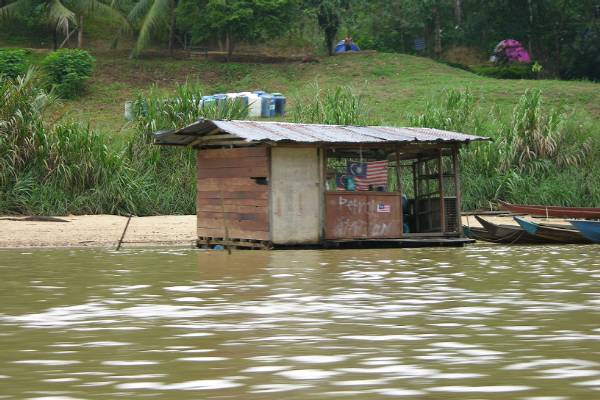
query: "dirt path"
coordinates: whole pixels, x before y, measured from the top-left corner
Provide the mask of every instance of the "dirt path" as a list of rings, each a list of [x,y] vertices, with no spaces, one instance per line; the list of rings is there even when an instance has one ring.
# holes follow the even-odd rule
[[[32,221],[27,218],[0,216],[0,248],[64,247],[116,247],[127,221],[127,217],[109,215],[64,216],[48,221]],[[195,239],[196,219],[194,215],[179,216],[132,217],[131,221],[123,241],[123,248],[134,246],[161,245],[191,245]]]

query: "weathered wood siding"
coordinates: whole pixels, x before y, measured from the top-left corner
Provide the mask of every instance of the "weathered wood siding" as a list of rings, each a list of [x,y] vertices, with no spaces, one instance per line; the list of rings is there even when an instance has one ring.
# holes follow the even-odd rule
[[[371,239],[398,238],[402,236],[402,220],[401,197],[400,193],[365,192],[330,192],[326,194],[326,206],[325,235],[326,239]]]
[[[302,148],[296,147],[273,147],[271,151],[272,175],[271,183],[272,197],[272,213],[271,217],[272,241],[276,244],[319,244],[321,235],[321,209],[322,205],[321,182],[321,160],[317,147]]]
[[[227,226],[229,238],[238,239],[269,240],[269,186],[257,178],[269,178],[269,164],[268,149],[264,147],[199,150],[197,156],[197,229],[199,237],[225,237],[225,226]]]

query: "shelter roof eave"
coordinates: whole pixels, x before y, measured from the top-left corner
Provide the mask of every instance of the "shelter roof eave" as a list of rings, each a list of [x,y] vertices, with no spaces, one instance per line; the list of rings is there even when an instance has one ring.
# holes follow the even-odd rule
[[[434,129],[424,128],[407,128],[372,126],[367,127],[311,124],[296,124],[281,122],[243,121],[214,121],[202,119],[183,128],[157,132],[154,136],[156,145],[166,145],[204,147],[225,146],[244,146],[265,144],[274,146],[279,145],[306,145],[336,147],[378,147],[382,148],[400,145],[428,144],[433,145],[447,144],[452,145],[458,145],[476,141],[490,140],[490,138]]]

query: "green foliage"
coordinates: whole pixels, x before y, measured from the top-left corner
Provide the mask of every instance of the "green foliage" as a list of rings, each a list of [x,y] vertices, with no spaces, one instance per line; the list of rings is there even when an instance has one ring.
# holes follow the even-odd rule
[[[428,103],[425,113],[410,116],[411,123],[417,126],[425,126],[493,137],[493,142],[473,144],[461,151],[462,171],[463,204],[466,209],[488,208],[491,201],[502,199],[517,203],[533,203],[575,206],[595,206],[600,203],[600,192],[592,177],[600,170],[600,139],[591,137],[582,124],[574,121],[573,116],[563,110],[547,109],[543,104],[543,98],[540,91],[526,91],[515,106],[510,121],[505,122],[495,110],[487,111],[480,107],[477,100],[469,90],[461,91],[447,91],[439,102]]]
[[[292,122],[307,123],[314,123],[338,125],[369,125],[371,121],[365,111],[366,109],[360,96],[354,93],[350,87],[338,87],[334,89],[322,90],[315,83],[311,97],[296,98],[294,102],[295,106],[290,113]]]
[[[480,75],[500,79],[536,79],[541,71],[539,68],[532,68],[532,66],[528,64],[510,64],[502,66],[475,66],[471,67],[472,71]]]
[[[135,122],[138,132],[123,146],[110,145],[110,139],[80,124],[69,122],[46,126],[42,122],[43,113],[55,100],[41,88],[40,82],[32,72],[13,81],[0,76],[0,91],[5,94],[0,97],[0,212],[51,215],[98,213],[150,215],[157,214],[189,214],[195,212],[195,153],[190,149],[154,147],[150,133],[154,129],[166,128],[190,123],[202,117],[244,118],[248,111],[240,103],[227,103],[211,108],[198,108],[201,93],[197,85],[185,85],[178,88],[174,97],[161,96],[156,90],[147,95],[140,94],[136,102],[139,106]]]
[[[224,44],[230,54],[234,51],[236,44],[242,41],[249,42],[268,39],[280,35],[288,30],[297,10],[297,0],[261,0],[257,1],[243,0],[207,0],[203,1],[189,0],[182,0],[177,9],[178,27],[191,35],[192,42],[196,43],[211,40],[217,40]]]
[[[27,59],[28,53],[25,49],[0,49],[0,75],[5,75],[10,78],[15,78],[19,76],[25,75],[28,65]]]
[[[83,89],[87,80],[91,77],[93,71],[95,59],[86,51],[78,49],[61,49],[48,55],[43,61],[42,65],[48,77],[49,84],[53,86],[61,97],[68,98],[77,97]]]
[[[598,21],[585,27],[579,31],[571,46],[566,46],[564,50],[563,63],[561,66],[561,75],[566,78],[575,79],[587,78],[596,81],[600,81],[600,68],[597,67],[600,65],[600,19]]]

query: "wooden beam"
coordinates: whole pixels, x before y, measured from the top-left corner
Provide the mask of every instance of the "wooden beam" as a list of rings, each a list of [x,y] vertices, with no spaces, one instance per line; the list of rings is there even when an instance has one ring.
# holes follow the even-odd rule
[[[418,172],[417,168],[419,163],[418,159],[417,161],[413,163],[413,176],[414,206],[415,228],[418,233],[420,227],[419,226],[419,222],[418,213],[419,209],[418,205],[419,199],[419,187]]]
[[[402,237],[404,233],[404,225],[403,218],[404,212],[402,203],[402,190],[401,171],[400,158],[399,160],[400,154],[397,146],[395,150],[396,160],[396,166],[395,171],[396,169],[397,185],[397,190],[400,196],[399,202],[400,200],[400,237]]]
[[[442,159],[442,152],[440,148],[438,159],[438,176],[439,188],[440,206],[440,224],[441,232],[444,233],[446,232],[446,218],[445,211],[444,188],[443,164]]]
[[[459,147],[455,146],[453,150],[452,156],[454,179],[455,190],[456,204],[456,223],[457,229],[461,237],[463,236],[462,225],[462,219],[461,210],[462,206],[461,201],[460,173],[459,166],[458,153]]]
[[[192,142],[189,144],[192,146],[196,146],[203,143],[211,142],[215,140],[225,140],[229,139],[234,140],[238,140],[242,139],[238,136],[229,134],[218,134],[220,135],[202,136],[197,138]]]
[[[231,147],[235,146],[238,147],[245,146],[250,147],[259,145],[259,143],[253,142],[249,142],[242,140],[234,140],[236,141],[216,142],[203,142],[200,144],[192,147],[198,148]]]

